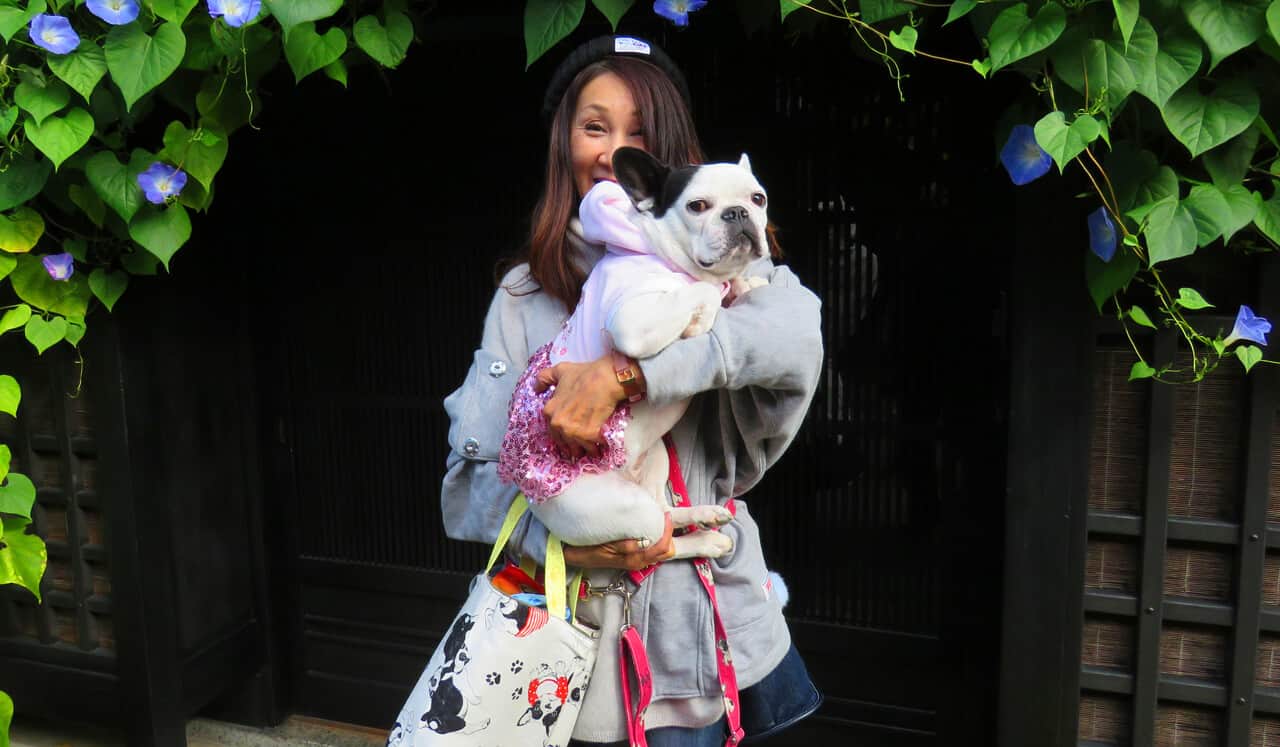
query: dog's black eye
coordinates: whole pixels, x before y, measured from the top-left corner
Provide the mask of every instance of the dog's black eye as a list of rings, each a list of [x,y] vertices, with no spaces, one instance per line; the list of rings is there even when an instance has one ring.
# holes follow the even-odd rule
[[[764,207],[766,203],[766,196],[762,193],[754,193],[751,198],[753,204],[759,207]]]
[[[691,212],[697,214],[704,212],[710,208],[709,203],[705,200],[697,199],[689,202],[687,205],[687,209]]]

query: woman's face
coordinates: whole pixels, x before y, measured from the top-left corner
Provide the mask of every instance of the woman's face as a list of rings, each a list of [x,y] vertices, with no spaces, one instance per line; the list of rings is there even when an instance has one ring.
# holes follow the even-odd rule
[[[645,149],[645,140],[640,117],[629,89],[620,77],[610,72],[605,72],[591,80],[581,91],[571,125],[570,149],[575,185],[579,199],[596,183],[604,180],[615,181],[612,165],[612,157],[615,150],[623,145]]]

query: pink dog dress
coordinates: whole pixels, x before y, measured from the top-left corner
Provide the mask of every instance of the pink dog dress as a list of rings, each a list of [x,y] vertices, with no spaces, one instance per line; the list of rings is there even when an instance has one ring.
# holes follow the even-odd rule
[[[644,238],[628,216],[634,213],[633,205],[619,184],[606,181],[596,184],[583,199],[578,211],[584,239],[593,244],[605,244],[607,251],[592,270],[584,284],[579,303],[554,340],[538,349],[532,356],[514,391],[509,410],[509,424],[499,455],[499,477],[505,481],[515,483],[532,503],[541,503],[561,492],[582,473],[602,473],[622,467],[626,461],[624,434],[630,418],[630,405],[619,405],[602,428],[603,443],[599,455],[573,459],[563,455],[551,438],[543,408],[554,392],[550,389],[540,394],[533,390],[539,371],[563,361],[584,362],[599,359],[613,348],[606,332],[608,320],[624,299],[640,293],[663,293],[697,281],[696,279],[651,253]]]

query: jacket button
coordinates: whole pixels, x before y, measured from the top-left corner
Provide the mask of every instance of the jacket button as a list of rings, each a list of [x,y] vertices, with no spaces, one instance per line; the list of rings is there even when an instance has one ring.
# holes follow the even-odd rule
[[[470,457],[474,457],[478,455],[480,449],[480,445],[477,439],[473,438],[468,438],[464,441],[463,448],[464,454]]]
[[[507,371],[507,365],[504,361],[496,360],[491,363],[489,370],[489,375],[495,378],[500,377]]]

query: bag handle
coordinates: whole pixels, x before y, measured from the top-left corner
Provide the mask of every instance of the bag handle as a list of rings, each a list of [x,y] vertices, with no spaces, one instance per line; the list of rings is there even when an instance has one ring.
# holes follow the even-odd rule
[[[563,620],[566,616],[566,571],[562,543],[558,538],[548,534],[546,555],[544,565],[544,585],[546,594],[548,614]],[[508,511],[491,552],[484,574],[488,575],[500,556],[516,525],[528,509],[528,502],[522,492],[517,494]]]

